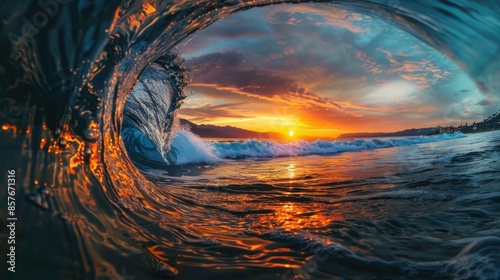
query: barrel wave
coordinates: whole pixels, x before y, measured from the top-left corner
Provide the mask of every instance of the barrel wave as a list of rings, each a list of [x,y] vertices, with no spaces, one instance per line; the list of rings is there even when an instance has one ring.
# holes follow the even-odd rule
[[[491,100],[500,101],[500,96],[490,75],[500,68],[500,3],[496,1],[463,1],[466,5],[448,1],[427,0],[399,1],[366,0],[362,1],[153,1],[49,1],[10,1],[1,4],[0,87],[2,169],[16,169],[17,258],[16,279],[30,279],[34,276],[56,279],[158,279],[173,277],[180,279],[268,279],[500,279],[499,165],[500,135],[496,132],[469,135],[457,134],[408,138],[341,141],[291,142],[252,140],[231,142],[205,141],[178,125],[175,112],[181,105],[188,79],[181,61],[171,50],[188,36],[231,14],[255,7],[274,4],[315,2],[378,17],[410,33],[446,55],[464,69]],[[7,189],[1,188],[1,197],[7,197]],[[1,214],[6,215],[3,198]],[[242,172],[241,161],[248,167]]]

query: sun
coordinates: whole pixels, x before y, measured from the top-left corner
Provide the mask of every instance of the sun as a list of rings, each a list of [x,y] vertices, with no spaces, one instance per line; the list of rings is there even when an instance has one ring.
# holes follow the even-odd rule
[[[294,135],[294,131],[290,130],[288,134],[289,134],[290,137],[293,137]]]

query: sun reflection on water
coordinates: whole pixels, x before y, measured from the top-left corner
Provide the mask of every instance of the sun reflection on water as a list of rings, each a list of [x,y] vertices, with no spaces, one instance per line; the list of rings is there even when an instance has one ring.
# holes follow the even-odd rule
[[[292,161],[288,166],[287,171],[288,169],[288,178],[290,179],[294,179],[295,177],[295,165]]]

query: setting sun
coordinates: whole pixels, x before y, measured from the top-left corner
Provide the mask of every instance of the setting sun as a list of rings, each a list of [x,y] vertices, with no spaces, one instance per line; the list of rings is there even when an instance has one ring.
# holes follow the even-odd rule
[[[289,136],[292,137],[294,136],[294,131],[289,130],[291,131],[289,131]]]

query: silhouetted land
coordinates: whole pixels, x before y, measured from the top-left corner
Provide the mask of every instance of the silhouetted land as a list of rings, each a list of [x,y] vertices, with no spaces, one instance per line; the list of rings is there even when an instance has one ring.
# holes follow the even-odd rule
[[[465,123],[460,125],[456,127],[451,126],[449,127],[437,127],[440,129],[440,133],[451,133],[455,132],[470,133],[474,133],[488,131],[496,130],[500,129],[500,109],[499,111],[485,119],[479,122],[474,122],[471,124]]]
[[[390,132],[368,133],[353,133],[343,134],[337,137],[339,139],[351,138],[374,137],[388,137],[419,136],[423,135],[424,136],[437,134],[437,128],[434,127],[432,128],[408,129],[406,130],[395,132]]]
[[[203,138],[226,138],[263,139],[282,139],[286,137],[282,134],[274,132],[257,132],[234,127],[230,126],[224,126],[208,125],[204,124],[198,125],[184,119],[180,119],[181,126],[188,126],[191,132]]]
[[[340,139],[350,138],[373,137],[393,137],[416,136],[424,136],[448,133],[462,132],[463,133],[475,133],[496,130],[500,129],[500,110],[494,114],[480,122],[474,122],[471,124],[466,123],[455,126],[448,126],[444,127],[440,126],[428,128],[411,129],[395,132],[383,133],[385,132],[375,133],[355,133],[343,134],[338,137]]]

